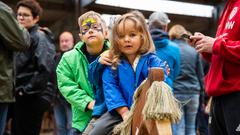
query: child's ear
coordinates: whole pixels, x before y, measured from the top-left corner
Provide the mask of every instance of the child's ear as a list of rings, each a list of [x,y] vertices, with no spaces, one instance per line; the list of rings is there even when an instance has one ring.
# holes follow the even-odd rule
[[[107,39],[109,38],[108,35],[109,37],[108,32],[109,34],[108,30],[106,30],[102,33],[104,34],[104,38]]]

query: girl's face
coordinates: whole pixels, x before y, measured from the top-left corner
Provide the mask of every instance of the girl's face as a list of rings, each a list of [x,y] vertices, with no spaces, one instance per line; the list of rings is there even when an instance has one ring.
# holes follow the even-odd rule
[[[38,16],[35,18],[34,19],[30,9],[26,7],[22,6],[20,6],[17,11],[17,19],[20,24],[27,29],[28,29],[32,27],[38,22],[39,18],[39,16]]]
[[[141,39],[141,33],[137,30],[135,28],[135,23],[131,20],[127,19],[125,22],[121,22],[118,27],[119,31],[119,36],[118,34],[119,40],[118,42],[119,46],[119,50],[129,59],[133,61],[138,54],[137,53],[142,44]]]

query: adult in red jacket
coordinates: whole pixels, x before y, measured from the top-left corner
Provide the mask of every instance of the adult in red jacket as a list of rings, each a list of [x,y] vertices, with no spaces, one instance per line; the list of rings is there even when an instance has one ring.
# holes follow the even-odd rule
[[[204,58],[211,62],[210,70],[205,79],[206,89],[207,94],[213,97],[211,106],[211,110],[209,120],[209,131],[210,135],[231,135],[240,134],[240,71],[239,73],[240,65],[240,4],[240,0],[228,0],[225,6],[224,10],[220,19],[215,39],[204,35],[200,33],[196,33],[190,37],[193,40],[194,46],[199,53],[201,53]]]

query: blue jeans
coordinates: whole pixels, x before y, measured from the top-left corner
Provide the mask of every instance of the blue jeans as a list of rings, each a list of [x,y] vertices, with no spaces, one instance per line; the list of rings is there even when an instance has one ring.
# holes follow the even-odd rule
[[[72,113],[70,103],[69,105],[66,101],[58,100],[57,101],[54,106],[54,115],[56,123],[56,129],[57,135],[70,135],[71,129],[72,129],[71,127],[72,117]]]
[[[183,114],[181,119],[179,123],[175,124],[172,125],[173,131],[173,135],[196,135],[196,126],[195,128],[196,122],[196,116],[198,111],[199,103],[199,94],[175,94],[175,97],[184,104],[181,109],[182,109]]]
[[[0,135],[3,135],[3,131],[4,133],[6,123],[8,110],[9,104],[7,103],[0,103]]]

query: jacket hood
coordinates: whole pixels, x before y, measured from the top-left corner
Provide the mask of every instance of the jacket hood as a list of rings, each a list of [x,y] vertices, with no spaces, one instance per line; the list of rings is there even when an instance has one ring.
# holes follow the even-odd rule
[[[80,41],[74,46],[74,49],[79,50],[81,50],[81,48],[84,44],[84,42]]]
[[[155,47],[157,48],[161,48],[166,46],[169,39],[168,33],[160,29],[154,29],[150,30],[150,31]]]

